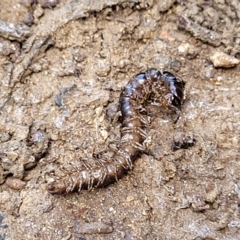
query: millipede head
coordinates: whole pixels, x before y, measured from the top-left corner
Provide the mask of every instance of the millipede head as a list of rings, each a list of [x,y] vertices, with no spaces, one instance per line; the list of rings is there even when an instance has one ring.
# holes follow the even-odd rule
[[[160,80],[162,75],[160,71],[155,68],[150,68],[146,70],[145,74],[147,79],[153,79]]]

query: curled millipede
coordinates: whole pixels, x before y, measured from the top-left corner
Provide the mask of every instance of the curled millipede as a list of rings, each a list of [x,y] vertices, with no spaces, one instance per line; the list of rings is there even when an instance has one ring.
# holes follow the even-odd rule
[[[152,100],[166,108],[175,111],[179,119],[180,113],[180,108],[183,102],[184,96],[184,89],[185,83],[169,72],[165,71],[162,73],[155,68],[151,68],[146,71],[135,75],[128,83],[125,88],[121,93],[119,101],[122,117],[121,140],[118,149],[113,156],[110,162],[90,170],[77,171],[52,182],[48,184],[48,191],[53,194],[61,194],[76,191],[80,192],[83,188],[89,190],[95,187],[103,187],[122,178],[127,171],[132,169],[133,165],[133,162],[144,148],[142,144],[146,137],[145,127],[147,123],[146,116],[146,112],[144,109],[144,105],[148,100]]]

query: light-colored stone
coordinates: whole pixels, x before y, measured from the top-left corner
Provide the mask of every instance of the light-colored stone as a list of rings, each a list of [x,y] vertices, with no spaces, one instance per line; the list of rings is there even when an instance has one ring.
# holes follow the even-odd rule
[[[240,63],[240,60],[239,60],[236,58],[232,56],[230,56],[222,52],[215,52],[211,57],[210,55],[210,60],[211,60],[215,68],[216,67],[230,68]]]

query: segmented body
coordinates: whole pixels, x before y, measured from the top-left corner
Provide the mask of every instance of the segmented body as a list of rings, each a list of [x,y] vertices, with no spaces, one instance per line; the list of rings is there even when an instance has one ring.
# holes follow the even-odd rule
[[[122,178],[127,171],[132,169],[133,162],[143,149],[142,144],[146,137],[145,127],[147,123],[144,109],[144,105],[148,99],[152,99],[163,106],[176,112],[179,117],[180,113],[180,108],[183,102],[184,95],[183,93],[185,83],[177,78],[172,74],[164,71],[162,75],[156,68],[151,68],[146,71],[138,74],[130,80],[120,95],[120,108],[122,115],[121,142],[117,151],[113,156],[111,162],[107,162],[106,165],[94,169],[75,172],[71,174],[53,182],[48,184],[48,192],[55,194],[59,194],[77,191],[84,189],[88,190],[94,187],[103,187]]]

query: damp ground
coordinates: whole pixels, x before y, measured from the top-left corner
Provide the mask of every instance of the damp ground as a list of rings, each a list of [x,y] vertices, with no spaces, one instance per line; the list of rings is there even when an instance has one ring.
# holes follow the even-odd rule
[[[240,130],[240,61],[240,13],[238,0],[186,1],[175,0],[156,1],[133,1],[113,0],[91,1],[62,1],[0,0],[0,77],[1,81],[0,106],[0,240],[26,239],[88,240],[101,239],[155,239],[164,240],[191,239],[238,240],[240,233],[240,156],[239,152]],[[147,138],[144,144],[145,150],[136,160],[132,171],[117,182],[105,188],[63,195],[52,195],[45,189],[54,176],[63,176],[77,170],[90,169],[102,164],[98,158],[102,153],[110,156],[120,139],[120,119],[117,102],[122,89],[133,76],[150,67],[172,72],[186,82],[186,95],[180,120],[174,125],[175,116],[152,105],[146,106],[150,121]],[[186,149],[173,150],[173,144],[185,138],[195,144]]]

